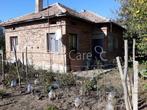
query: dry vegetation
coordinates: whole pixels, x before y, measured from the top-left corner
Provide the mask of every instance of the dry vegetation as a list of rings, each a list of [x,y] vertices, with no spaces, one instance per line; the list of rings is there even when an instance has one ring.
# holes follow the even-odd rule
[[[124,105],[123,96],[123,92],[120,77],[117,69],[113,69],[112,71],[105,73],[101,74],[94,78],[83,78],[76,76],[75,77],[72,73],[66,74],[57,74],[50,72],[42,70],[35,70],[31,68],[29,68],[29,73],[31,73],[28,78],[28,81],[32,84],[33,88],[33,89],[32,93],[27,93],[26,91],[27,87],[27,83],[22,77],[21,87],[18,86],[14,87],[10,87],[10,83],[12,79],[15,79],[13,75],[8,76],[10,73],[6,75],[10,79],[5,82],[6,86],[1,85],[0,90],[0,110],[105,110],[107,103],[108,103],[107,98],[109,93],[112,92],[114,96],[113,104],[115,108],[115,110],[125,110]],[[139,81],[139,100],[141,103],[142,110],[146,110],[146,106],[147,102],[146,98],[147,96],[147,89],[146,85],[147,81],[146,79],[140,78]],[[77,97],[79,96],[82,101],[82,104],[78,107],[80,108],[75,108],[74,103],[75,98]],[[49,100],[48,96],[48,92],[52,89],[53,89],[56,95],[56,96],[53,100]],[[34,81],[37,77],[39,80],[39,84],[35,85]],[[12,74],[13,70],[10,70]],[[132,70],[128,71],[131,72]]]

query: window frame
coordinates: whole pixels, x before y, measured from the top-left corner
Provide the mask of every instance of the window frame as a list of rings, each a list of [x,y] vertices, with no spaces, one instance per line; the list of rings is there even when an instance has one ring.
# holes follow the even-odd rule
[[[108,37],[108,48],[109,52],[115,51],[114,50],[114,37],[113,33],[110,33]]]
[[[56,33],[47,33],[47,52],[55,53],[59,53],[61,45],[60,47],[61,41],[60,39],[58,40],[56,40]],[[54,45],[52,48],[53,43]],[[52,37],[52,35],[53,35],[53,36]],[[53,37],[55,38],[52,38]],[[52,41],[52,39],[53,39],[53,40]]]
[[[10,51],[14,51],[14,40],[15,42],[15,48],[17,48],[18,44],[18,36],[10,36]]]
[[[78,37],[78,34],[75,33],[69,33],[69,38],[68,39],[69,39],[69,49],[71,52],[73,49],[74,51],[78,51],[79,50],[79,37]],[[75,40],[73,40],[75,36],[76,37]],[[73,37],[72,39],[70,38]],[[71,42],[72,42],[72,45]],[[71,41],[72,40],[72,41]],[[74,44],[75,43],[75,44]],[[75,45],[75,46],[74,46]]]

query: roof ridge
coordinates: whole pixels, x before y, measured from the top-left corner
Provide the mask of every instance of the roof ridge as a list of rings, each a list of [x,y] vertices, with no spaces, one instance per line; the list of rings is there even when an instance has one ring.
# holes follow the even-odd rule
[[[53,6],[58,4],[60,3],[56,2],[52,4],[47,5],[49,6],[47,7]]]
[[[81,14],[76,10],[67,6],[60,3],[58,3],[59,6],[63,8],[67,11],[70,10],[79,14]]]
[[[61,4],[57,2],[56,4],[55,2],[56,6],[59,6],[57,7],[63,11],[61,12],[65,13],[67,10],[61,6],[63,4]]]
[[[111,20],[107,18],[103,16],[102,16],[95,12],[89,10],[85,10],[85,12],[89,12],[90,13],[94,15],[103,19],[107,21]],[[84,13],[84,12],[80,12],[83,13]]]

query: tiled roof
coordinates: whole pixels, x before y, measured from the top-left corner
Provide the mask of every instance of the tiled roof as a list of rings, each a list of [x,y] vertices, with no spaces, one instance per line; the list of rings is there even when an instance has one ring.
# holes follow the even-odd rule
[[[80,18],[84,20],[86,20],[90,22],[98,23],[99,22],[103,22],[108,21],[103,17],[101,17],[97,15],[92,12],[87,11],[80,13],[74,10],[59,3],[54,3],[56,4],[53,4],[44,9],[38,13],[33,13],[19,17],[12,19],[9,20],[5,22],[1,23],[0,22],[0,26],[5,26],[13,24],[15,24],[23,22],[28,22],[36,20],[43,19],[49,16],[50,17],[55,16],[70,15],[75,17]]]
[[[106,18],[99,15],[95,13],[90,11],[85,10],[79,14],[81,14],[81,15],[85,17],[91,21],[96,22],[94,23],[104,22],[108,22],[109,20],[110,19],[106,19]]]

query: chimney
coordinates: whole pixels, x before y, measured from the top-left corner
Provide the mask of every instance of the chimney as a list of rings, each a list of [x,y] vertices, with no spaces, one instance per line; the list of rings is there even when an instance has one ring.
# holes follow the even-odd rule
[[[37,13],[41,11],[42,11],[43,7],[43,0],[36,0],[35,9],[36,14]]]

